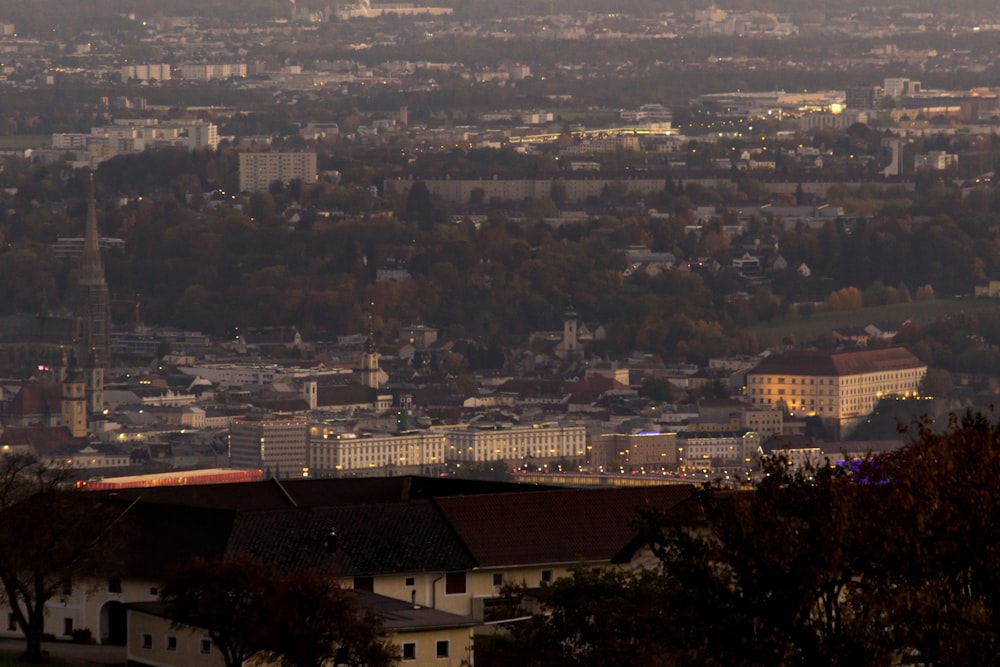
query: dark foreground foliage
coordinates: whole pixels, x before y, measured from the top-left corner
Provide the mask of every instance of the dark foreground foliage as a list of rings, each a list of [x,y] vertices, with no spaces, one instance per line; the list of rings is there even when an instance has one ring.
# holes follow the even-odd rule
[[[766,477],[752,492],[701,491],[698,515],[683,523],[650,513],[641,518],[648,535],[647,570],[595,571],[581,565],[572,576],[545,588],[540,597],[541,612],[477,644],[477,664],[646,665],[823,666],[918,664],[938,667],[1000,664],[1000,425],[969,414],[942,436],[918,425],[912,446],[850,466],[795,473],[784,461],[775,461]]]

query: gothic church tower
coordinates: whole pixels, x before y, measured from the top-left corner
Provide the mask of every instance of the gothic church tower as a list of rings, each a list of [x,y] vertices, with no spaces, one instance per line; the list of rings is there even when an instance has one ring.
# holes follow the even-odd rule
[[[93,173],[91,172],[85,236],[75,309],[74,339],[78,350],[77,359],[86,360],[87,407],[90,414],[99,414],[103,408],[104,369],[108,366],[111,356],[111,340],[110,299],[101,254],[95,200]]]

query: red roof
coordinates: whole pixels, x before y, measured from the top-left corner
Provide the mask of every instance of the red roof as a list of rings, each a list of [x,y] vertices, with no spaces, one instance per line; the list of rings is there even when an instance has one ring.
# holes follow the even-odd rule
[[[642,507],[667,511],[675,508],[691,498],[693,489],[689,484],[607,489],[586,488],[554,491],[438,498],[433,500],[481,567],[516,566],[520,565],[610,561],[636,539],[637,531],[631,523]]]
[[[30,383],[22,386],[12,401],[8,409],[8,414],[21,416],[50,414],[57,415],[62,413],[62,386],[58,384],[46,384]]]
[[[750,373],[754,375],[769,374],[778,374],[834,377],[926,367],[926,365],[903,347],[850,352],[830,353],[814,351],[793,351],[768,357],[759,363]]]

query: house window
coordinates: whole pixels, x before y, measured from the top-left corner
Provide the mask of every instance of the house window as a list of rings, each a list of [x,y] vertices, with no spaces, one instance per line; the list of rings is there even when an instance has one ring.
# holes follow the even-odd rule
[[[73,629],[73,618],[64,618],[64,628],[63,635],[72,635]]]
[[[17,631],[18,627],[17,626],[17,622],[15,614],[11,612],[8,615],[8,628],[7,626],[8,631]]]
[[[541,570],[541,581],[545,583],[551,583],[553,575],[552,570]]]
[[[150,587],[149,590],[149,594],[152,596],[158,596],[158,588],[156,587]]]
[[[108,582],[108,591],[112,593],[122,593],[122,583],[120,577],[111,577]]]
[[[374,592],[374,581],[373,577],[369,576],[367,577],[355,577],[353,588],[356,590],[360,590],[368,592]]]
[[[439,658],[445,658],[449,657],[449,640],[440,640],[436,642],[436,656]]]
[[[409,587],[411,587],[415,585],[415,578],[413,577],[406,577],[405,581],[405,585]]]
[[[412,642],[408,642],[402,644],[402,660],[416,660],[416,644]]]
[[[459,572],[450,572],[446,574],[445,591],[447,595],[463,594],[466,593],[466,573],[463,571]]]
[[[177,651],[177,640],[176,636],[167,636],[166,641],[166,649],[169,651]]]
[[[503,573],[494,573],[492,576],[492,582],[493,586],[498,587],[503,585]]]
[[[206,638],[202,638],[200,641],[200,652],[203,654],[209,654],[211,651],[211,647],[212,643],[210,639]]]
[[[152,649],[152,635],[147,633],[143,633],[141,639],[141,647],[145,649]]]

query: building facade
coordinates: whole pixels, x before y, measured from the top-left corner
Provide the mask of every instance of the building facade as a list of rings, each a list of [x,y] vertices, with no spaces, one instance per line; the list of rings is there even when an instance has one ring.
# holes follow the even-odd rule
[[[810,351],[792,352],[770,356],[747,373],[747,396],[754,406],[780,407],[790,412],[819,417],[842,433],[850,431],[871,413],[880,399],[888,396],[915,397],[927,369],[926,365],[905,349],[897,347],[887,349],[832,353]]]
[[[249,416],[244,418],[234,419],[230,426],[229,448],[231,467],[246,469],[260,469],[274,477],[302,477],[307,468],[307,447],[308,425],[304,418],[280,418],[268,416]]]
[[[484,428],[450,429],[446,431],[448,442],[446,460],[457,462],[505,461],[514,462],[525,460],[548,461],[560,459],[583,460],[586,454],[586,428],[582,426],[564,426],[557,424],[536,424],[527,426]]]
[[[239,157],[239,179],[241,192],[266,191],[274,181],[279,181],[286,184],[293,180],[298,179],[305,183],[314,183],[317,179],[317,154],[312,152],[284,153],[272,152],[274,153],[241,153]]]
[[[397,434],[380,434],[360,437],[357,433],[336,433],[323,425],[311,425],[310,430],[309,453],[310,475],[323,477],[345,475],[352,476],[385,475],[389,473],[436,475],[445,470],[445,454],[448,440],[445,434],[439,431],[425,431]]]

